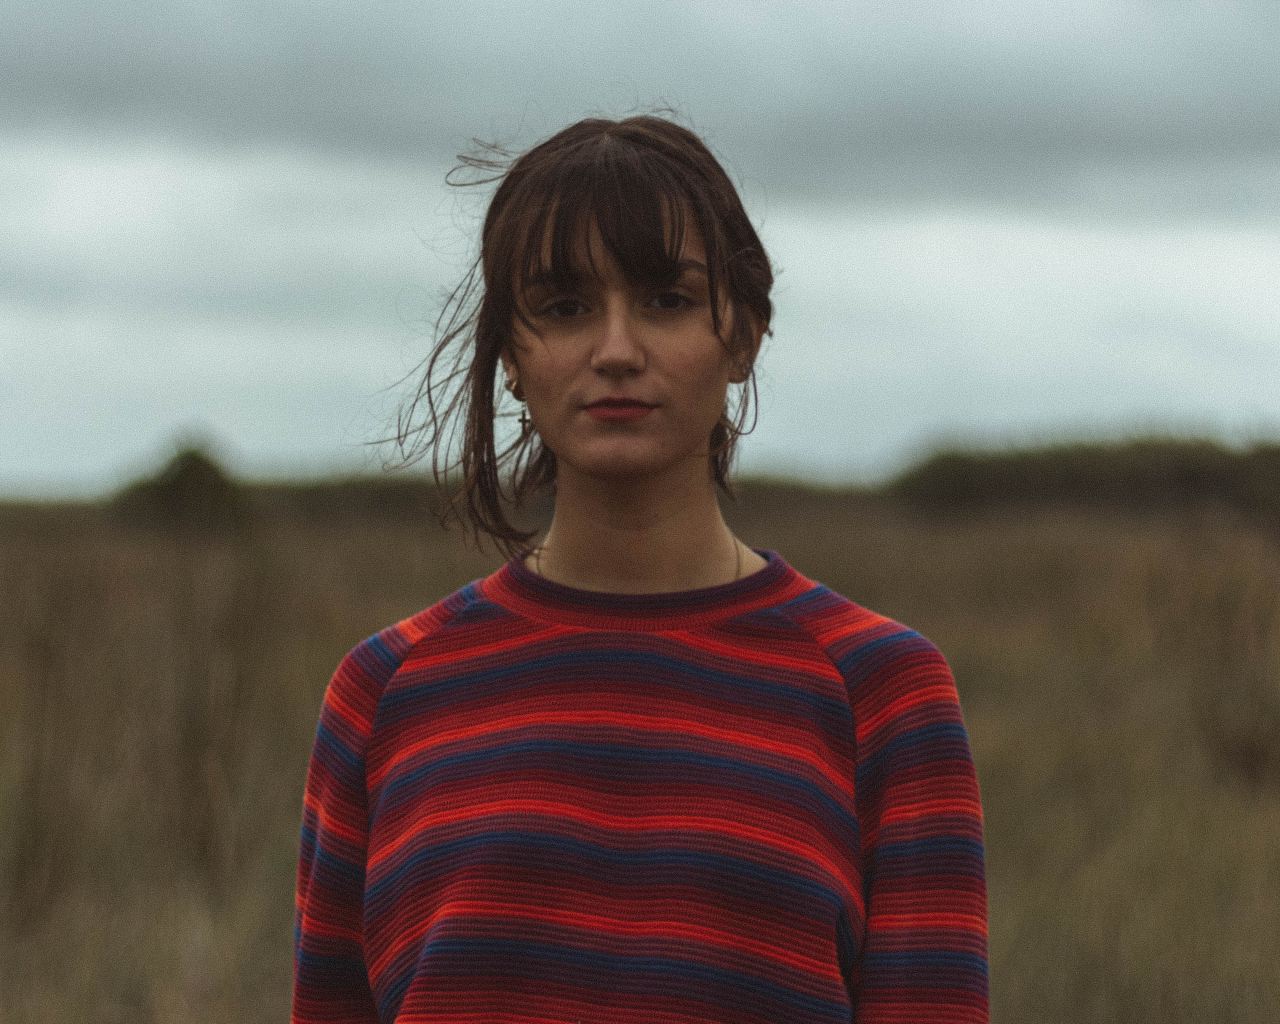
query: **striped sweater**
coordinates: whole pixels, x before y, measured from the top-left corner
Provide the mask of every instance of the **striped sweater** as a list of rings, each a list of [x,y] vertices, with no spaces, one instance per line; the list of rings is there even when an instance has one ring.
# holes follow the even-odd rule
[[[674,594],[622,595],[578,591],[536,575],[517,560],[355,645],[340,662],[325,693],[306,781],[297,876],[293,1022],[473,1024],[784,1024],[984,1022],[988,1019],[986,909],[982,815],[973,761],[952,675],[939,651],[921,635],[804,577],[772,551],[763,569],[734,583]]]

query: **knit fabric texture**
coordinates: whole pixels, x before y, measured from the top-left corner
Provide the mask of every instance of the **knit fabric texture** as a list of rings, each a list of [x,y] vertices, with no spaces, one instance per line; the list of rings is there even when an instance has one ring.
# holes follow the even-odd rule
[[[831,1024],[835,1022],[968,1024],[988,1021],[987,916],[982,815],[977,780],[953,675],[939,650],[920,634],[803,576],[775,552],[762,550],[766,567],[736,582],[697,590],[643,595],[588,592],[554,583],[513,560],[434,605],[360,641],[341,660],[325,692],[306,781],[297,876],[293,1022],[479,1024]]]

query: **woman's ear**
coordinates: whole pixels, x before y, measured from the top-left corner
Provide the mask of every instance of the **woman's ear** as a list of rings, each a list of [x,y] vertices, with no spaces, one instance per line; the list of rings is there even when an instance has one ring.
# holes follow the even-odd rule
[[[750,326],[750,341],[748,351],[734,355],[731,368],[730,382],[737,384],[743,383],[749,378],[761,345],[764,331],[758,318],[752,312],[749,316]]]

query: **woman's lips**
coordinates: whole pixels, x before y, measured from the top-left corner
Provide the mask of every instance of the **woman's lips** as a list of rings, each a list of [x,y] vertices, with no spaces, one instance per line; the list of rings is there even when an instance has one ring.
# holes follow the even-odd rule
[[[642,402],[622,401],[604,401],[595,403],[586,407],[586,412],[596,419],[603,421],[625,421],[641,419],[652,411],[653,407]]]

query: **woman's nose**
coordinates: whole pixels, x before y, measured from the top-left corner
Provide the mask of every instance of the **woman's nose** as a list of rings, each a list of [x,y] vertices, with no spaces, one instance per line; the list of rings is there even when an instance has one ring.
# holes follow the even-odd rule
[[[592,354],[592,368],[603,373],[625,373],[636,372],[644,367],[645,357],[639,330],[631,311],[623,301],[612,301],[606,304],[599,323],[599,331]]]

